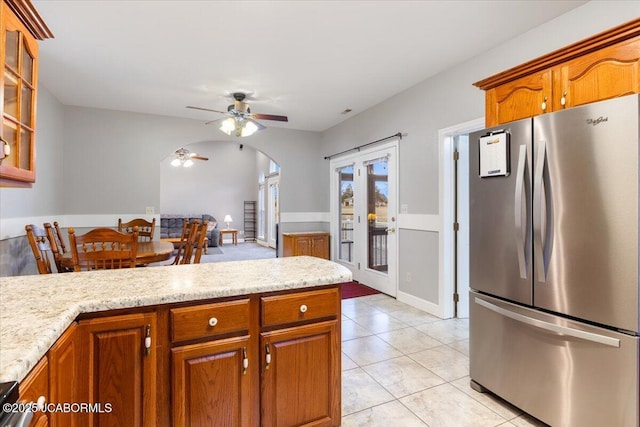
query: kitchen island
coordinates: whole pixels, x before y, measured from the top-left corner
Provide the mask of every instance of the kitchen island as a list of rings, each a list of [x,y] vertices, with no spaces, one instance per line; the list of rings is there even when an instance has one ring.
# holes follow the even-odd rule
[[[132,385],[134,393],[146,385],[159,391],[151,403],[144,389],[139,397],[144,408],[134,408],[133,414],[142,413],[125,425],[195,425],[198,413],[184,413],[195,405],[185,398],[197,399],[195,378],[206,372],[200,366],[197,375],[188,372],[198,360],[209,360],[201,351],[212,350],[208,346],[221,345],[244,365],[233,381],[247,383],[244,389],[251,405],[232,403],[239,417],[249,415],[250,424],[267,415],[275,418],[279,416],[250,402],[267,401],[271,397],[258,394],[284,385],[270,373],[285,369],[292,361],[287,349],[294,342],[315,342],[312,353],[325,347],[332,360],[327,372],[337,371],[339,387],[340,349],[340,283],[351,281],[351,272],[338,264],[312,257],[290,257],[273,259],[47,275],[0,278],[0,381],[21,381],[43,359],[62,336],[73,328],[78,330],[70,341],[77,346],[75,359],[95,379],[118,348],[110,346],[110,341],[144,346],[138,357],[135,348],[130,349],[134,364],[144,371],[144,363],[154,368],[154,374]],[[76,398],[96,402],[101,395],[99,383],[82,383],[74,391]],[[339,389],[336,396],[331,396],[319,406],[339,406]],[[102,325],[116,325],[119,320],[125,321],[123,329],[106,330]],[[134,322],[139,318],[142,323],[137,333],[125,322]],[[335,388],[335,375],[331,374],[327,386]],[[52,390],[57,386],[53,384],[55,366],[50,366]],[[74,379],[83,382],[82,372]],[[273,402],[276,413],[281,403]],[[309,381],[317,385],[317,376]],[[237,351],[230,349],[237,342]],[[139,373],[135,365],[131,372]]]

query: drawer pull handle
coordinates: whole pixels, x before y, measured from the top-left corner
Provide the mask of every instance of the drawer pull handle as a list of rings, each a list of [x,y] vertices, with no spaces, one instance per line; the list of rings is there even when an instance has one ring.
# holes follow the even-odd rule
[[[308,308],[307,305],[304,304],[300,306],[300,311],[301,313],[305,313],[306,312]]]
[[[41,396],[38,397],[37,402],[36,404],[39,411],[44,411],[44,407],[46,403],[46,397],[41,395]]]
[[[270,346],[269,343],[266,343],[265,348],[265,354],[266,352],[265,361],[266,361],[265,370],[268,370],[271,362]]]
[[[218,321],[218,319],[214,317],[213,317],[209,319],[209,326],[214,327],[217,325]]]
[[[152,344],[151,335],[151,326],[152,325],[148,324],[145,329],[145,336],[144,343],[145,351],[145,355],[148,356],[151,354],[151,348]]]
[[[247,348],[245,347],[243,347],[243,375],[246,375],[248,368],[249,363],[247,355]]]

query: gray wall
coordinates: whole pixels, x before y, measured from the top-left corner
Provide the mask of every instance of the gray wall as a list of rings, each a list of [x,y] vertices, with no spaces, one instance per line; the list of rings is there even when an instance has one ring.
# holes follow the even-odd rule
[[[477,81],[640,16],[640,1],[592,1],[494,49],[429,79],[322,133],[322,155],[329,155],[400,132],[408,133],[399,144],[399,203],[408,205],[408,214],[439,215],[439,130],[479,118],[484,117],[484,92],[471,85]],[[438,303],[438,270],[432,260],[438,259],[439,246],[432,230],[406,230],[399,233],[399,290],[433,303]],[[325,181],[324,192],[329,193],[329,168],[325,167]],[[410,285],[402,280],[408,271],[415,278]],[[381,72],[388,66],[402,66],[402,64],[381,64]]]
[[[40,87],[38,93],[38,112],[36,132],[37,137],[36,166],[36,182],[31,189],[0,188],[0,219],[12,218],[57,215],[64,213],[64,206],[62,196],[64,192],[63,183],[63,165],[64,121],[63,106],[44,87]],[[4,231],[0,229],[0,235],[4,235]]]
[[[189,150],[210,159],[206,161],[195,160],[193,166],[188,168],[171,166],[170,162],[175,157],[169,156],[160,163],[160,208],[158,212],[162,214],[201,214],[206,213],[212,215],[217,219],[219,229],[227,226],[223,223],[224,215],[230,214],[233,220],[229,227],[241,230],[240,237],[244,229],[243,218],[244,200],[257,200],[258,184],[256,172],[256,150],[245,146],[241,152],[238,142],[210,141],[184,146]]]
[[[63,143],[64,139],[63,126],[64,119],[62,105],[44,88],[40,88],[38,96],[37,151],[36,182],[31,189],[0,188],[0,217],[2,226],[0,230],[0,276],[11,276],[25,274],[37,274],[36,266],[25,236],[10,239],[4,237],[15,235],[15,229],[24,234],[24,226],[29,223],[52,222],[64,213],[63,196]]]
[[[66,214],[144,213],[147,206],[160,207],[160,163],[179,147],[212,140],[240,142],[234,137],[227,137],[214,127],[204,125],[201,121],[90,108],[66,107],[65,133],[65,166],[69,172],[64,176]],[[323,183],[313,178],[322,174],[319,160],[319,133],[269,128],[241,141],[244,145],[261,151],[274,159],[288,174],[282,178],[281,210],[293,212],[324,209],[323,203],[309,195],[321,192]],[[232,181],[223,179],[215,185],[231,185]]]

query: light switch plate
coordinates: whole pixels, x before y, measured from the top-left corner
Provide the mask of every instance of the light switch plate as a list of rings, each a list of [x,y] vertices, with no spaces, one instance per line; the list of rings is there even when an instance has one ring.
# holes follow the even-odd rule
[[[149,215],[154,215],[155,213],[154,207],[152,206],[148,207],[146,207],[146,214]]]

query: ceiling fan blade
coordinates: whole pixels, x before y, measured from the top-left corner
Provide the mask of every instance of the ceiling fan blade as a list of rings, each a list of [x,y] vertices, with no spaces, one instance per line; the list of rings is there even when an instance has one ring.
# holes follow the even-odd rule
[[[222,118],[218,119],[212,120],[204,123],[207,125],[212,124],[218,122],[220,122],[227,119],[228,118]]]
[[[267,114],[254,113],[250,115],[255,119],[268,120],[272,120],[277,121],[288,122],[288,117],[286,116],[273,115]]]
[[[195,155],[191,156],[192,160],[193,159],[208,161],[209,159],[209,158],[201,156]]]
[[[214,112],[218,113],[225,114],[228,112],[226,111],[222,111],[211,109],[204,108],[200,107],[190,106],[185,107],[187,108],[201,110],[205,111]]]

